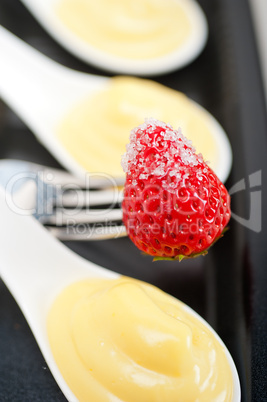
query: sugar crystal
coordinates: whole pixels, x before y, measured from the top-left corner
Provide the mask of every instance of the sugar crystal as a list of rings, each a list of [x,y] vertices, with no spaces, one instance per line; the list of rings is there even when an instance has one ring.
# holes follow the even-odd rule
[[[122,157],[122,163],[123,169],[127,174],[131,174],[133,177],[145,180],[150,176],[169,178],[166,180],[162,180],[163,187],[173,192],[173,189],[178,188],[181,177],[181,172],[188,166],[193,167],[203,162],[203,158],[201,154],[195,154],[195,149],[192,145],[192,142],[182,135],[181,129],[174,130],[171,125],[152,118],[147,118],[143,124],[131,130],[130,141],[126,148],[126,152]],[[154,147],[156,152],[153,158],[148,157],[148,151]]]

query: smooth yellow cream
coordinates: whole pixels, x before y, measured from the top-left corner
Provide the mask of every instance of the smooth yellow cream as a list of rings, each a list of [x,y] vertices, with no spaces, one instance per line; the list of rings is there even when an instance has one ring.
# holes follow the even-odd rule
[[[124,176],[120,163],[122,155],[125,151],[125,147],[129,140],[130,130],[143,122],[145,118],[151,117],[170,124],[176,129],[181,128],[184,135],[192,141],[198,153],[202,153],[205,160],[209,161],[212,168],[216,171],[219,151],[214,134],[214,125],[208,113],[197,105],[182,93],[168,88],[153,81],[129,77],[118,76],[110,79],[109,83],[105,89],[96,93],[83,101],[67,113],[57,128],[57,136],[62,144],[78,163],[88,171],[95,173],[105,173],[115,176]]]
[[[231,370],[224,349],[207,326],[189,312],[183,303],[150,285],[127,277],[123,277],[115,280],[92,279],[82,281],[69,286],[58,296],[49,313],[47,323],[48,335],[53,354],[60,370],[67,383],[80,402],[84,401],[103,402],[226,402],[232,401],[233,389]]]
[[[182,4],[176,0],[73,0],[60,0],[56,8],[56,14],[61,22],[71,31],[81,39],[96,49],[121,58],[137,60],[151,59],[163,56],[172,52],[184,45],[191,35],[192,29],[192,24],[188,16],[188,12]]]

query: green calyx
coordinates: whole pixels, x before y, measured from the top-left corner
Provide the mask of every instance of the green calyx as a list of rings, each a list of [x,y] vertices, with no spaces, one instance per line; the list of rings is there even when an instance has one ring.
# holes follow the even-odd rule
[[[153,262],[156,261],[164,260],[173,261],[177,261],[181,262],[182,260],[187,259],[197,258],[197,257],[206,255],[208,252],[208,250],[203,250],[202,252],[190,254],[191,255],[186,255],[178,254],[177,256],[171,257],[164,257],[158,256],[160,257],[155,257],[153,258]]]
[[[198,253],[193,253],[189,255],[178,254],[177,256],[173,257],[167,257],[157,256],[153,258],[153,262],[156,261],[166,260],[169,261],[176,261],[178,260],[180,262],[185,259],[189,259],[196,258],[200,256],[204,256],[208,254],[209,249],[224,235],[227,230],[228,232],[229,227],[225,227],[220,236],[218,236],[210,246],[206,249]]]

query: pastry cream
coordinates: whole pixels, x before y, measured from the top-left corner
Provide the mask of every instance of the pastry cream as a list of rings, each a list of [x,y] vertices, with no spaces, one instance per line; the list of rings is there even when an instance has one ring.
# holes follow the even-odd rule
[[[228,402],[232,401],[233,385],[231,370],[225,353],[225,349],[206,325],[192,314],[183,303],[149,284],[125,277],[117,279],[90,279],[75,283],[66,288],[58,297],[49,312],[47,324],[49,341],[56,362],[65,380],[79,401],[110,402],[157,402]]]
[[[61,22],[71,31],[91,46],[97,49],[118,57],[129,59],[138,60],[151,59],[163,56],[176,50],[187,42],[192,32],[192,25],[182,1],[176,0],[96,0],[60,0],[56,8],[56,13]]]
[[[205,160],[209,161],[212,168],[216,171],[216,163],[218,159],[218,146],[213,134],[214,128],[209,114],[186,96],[182,93],[166,87],[153,81],[136,78],[118,76],[111,79],[104,90],[95,93],[70,110],[62,120],[57,128],[57,135],[60,141],[66,149],[81,166],[92,173],[106,173],[116,177],[124,177],[120,163],[122,155],[125,151],[125,146],[128,142],[130,130],[143,122],[145,118],[152,117],[171,124],[176,129],[181,128],[184,135],[192,141],[198,153],[202,153]]]

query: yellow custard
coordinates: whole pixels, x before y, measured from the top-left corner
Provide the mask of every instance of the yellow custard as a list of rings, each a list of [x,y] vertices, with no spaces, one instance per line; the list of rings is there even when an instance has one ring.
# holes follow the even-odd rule
[[[170,124],[176,129],[181,128],[184,135],[192,141],[198,153],[202,153],[205,160],[209,161],[212,168],[216,171],[219,151],[214,134],[214,125],[209,114],[182,93],[166,87],[153,81],[129,77],[118,76],[110,79],[105,89],[96,93],[83,101],[67,113],[57,128],[57,135],[60,141],[73,158],[85,169],[93,173],[106,173],[111,175],[125,177],[120,164],[122,154],[126,151],[124,146],[128,143],[130,130],[143,122],[145,118],[151,117]]]
[[[188,17],[184,7],[179,0],[76,0],[60,0],[56,8],[56,14],[62,23],[71,31],[81,39],[93,47],[97,49],[118,57],[129,59],[138,60],[151,59],[163,56],[172,52],[183,45],[187,41],[191,34],[192,30],[192,24]]]
[[[108,402],[231,402],[233,394],[233,382],[231,370],[223,347],[208,327],[192,314],[183,303],[149,284],[125,277],[117,279],[90,279],[75,283],[66,288],[55,301],[49,313],[47,323],[48,335],[52,351],[57,364],[65,380],[79,401]]]

